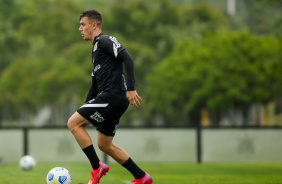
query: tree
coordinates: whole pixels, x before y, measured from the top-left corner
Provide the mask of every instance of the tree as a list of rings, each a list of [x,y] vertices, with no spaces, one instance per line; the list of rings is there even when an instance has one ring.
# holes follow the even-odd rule
[[[17,48],[18,42],[16,37],[17,33],[16,31],[17,27],[17,22],[18,22],[20,18],[19,18],[13,13],[18,11],[20,9],[17,5],[14,0],[2,0],[0,3],[0,23],[1,21],[0,28],[0,48],[1,52],[0,63],[0,78],[2,72],[15,58],[15,50],[19,51],[23,48]]]
[[[273,33],[273,29],[277,29],[276,24],[277,20],[281,19],[281,14],[282,2],[279,0],[250,0],[248,1],[236,1],[237,3],[237,11],[235,16],[231,17],[230,18],[230,27],[234,29],[238,29],[247,28],[253,33],[260,34],[271,34]]]
[[[219,10],[210,7],[206,4],[200,4],[188,6],[183,6],[168,0],[158,0],[153,2],[145,0],[140,0],[136,1],[116,1],[111,8],[111,14],[104,15],[105,24],[103,25],[103,29],[106,33],[115,35],[126,47],[132,55],[134,59],[137,83],[137,88],[143,99],[144,106],[147,106],[148,99],[147,98],[150,94],[146,93],[147,82],[145,79],[146,74],[153,72],[152,67],[153,65],[161,63],[169,54],[173,49],[179,40],[187,38],[192,38],[196,40],[211,32],[215,32],[225,26],[226,23],[224,15]],[[125,114],[128,116],[135,113],[139,113],[137,118],[135,117],[131,119],[143,119],[147,116],[147,120],[152,119],[155,115],[145,109],[140,112],[136,111]],[[143,121],[147,123],[149,121]]]
[[[8,50],[13,53],[12,60],[7,68],[1,73],[0,84],[0,89],[1,97],[0,102],[1,110],[0,114],[4,116],[9,120],[18,120],[29,121],[28,117],[40,110],[44,105],[53,104],[67,106],[70,101],[73,97],[73,93],[77,93],[81,92],[81,88],[85,87],[85,76],[82,68],[77,68],[74,63],[69,63],[71,57],[63,56],[63,52],[68,54],[78,40],[82,41],[78,30],[79,25],[78,18],[79,6],[68,1],[63,1],[57,2],[45,0],[39,2],[29,1],[22,1],[13,6],[18,7],[16,19],[22,20],[18,22],[8,22],[16,24],[9,32],[12,38],[17,41],[17,48]],[[76,82],[78,90],[74,91],[74,87],[70,84],[72,80]],[[82,66],[86,66],[82,63],[86,62],[83,56],[79,61]],[[15,13],[12,11],[7,11],[8,17]],[[83,75],[76,76],[79,71]],[[17,33],[13,28],[18,27]],[[88,54],[87,49],[83,53]],[[78,78],[82,81],[77,82]],[[10,45],[14,42],[9,42]],[[4,37],[7,39],[10,37]]]
[[[255,36],[250,34],[246,29],[242,31],[234,32],[224,31],[214,35],[212,34],[197,42],[189,40],[181,41],[168,58],[162,63],[154,67],[154,73],[147,75],[148,89],[147,93],[150,94],[150,107],[156,112],[162,112],[168,120],[172,121],[180,118],[174,115],[186,114],[192,121],[199,121],[199,114],[201,109],[205,108],[212,112],[218,112],[222,115],[228,108],[239,108],[245,111],[254,103],[263,104],[281,96],[282,90],[281,86],[282,82],[280,75],[282,73],[281,58],[280,52],[282,45],[275,37],[267,36]]]

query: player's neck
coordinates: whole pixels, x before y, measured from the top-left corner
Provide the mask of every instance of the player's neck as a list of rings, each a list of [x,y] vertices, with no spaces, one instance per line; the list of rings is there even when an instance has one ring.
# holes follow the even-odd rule
[[[98,30],[94,32],[94,36],[91,40],[91,42],[94,42],[96,36],[99,36],[102,32],[102,30]]]

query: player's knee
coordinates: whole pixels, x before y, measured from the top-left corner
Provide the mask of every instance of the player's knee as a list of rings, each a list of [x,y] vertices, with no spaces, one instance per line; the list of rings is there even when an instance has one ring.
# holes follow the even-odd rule
[[[70,119],[70,117],[67,123],[67,125],[70,131],[71,131],[72,127],[72,123]]]
[[[76,124],[72,119],[72,118],[71,116],[68,120],[68,121],[67,125],[70,131],[73,132],[78,128],[76,128]]]
[[[98,145],[98,147],[101,151],[105,152],[106,148],[105,144],[98,142],[97,147]]]
[[[106,153],[109,153],[111,149],[110,145],[108,145],[104,143],[98,142],[98,146],[100,150]]]

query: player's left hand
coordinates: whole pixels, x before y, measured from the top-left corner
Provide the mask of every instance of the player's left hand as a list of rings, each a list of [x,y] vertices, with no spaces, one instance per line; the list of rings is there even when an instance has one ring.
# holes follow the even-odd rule
[[[140,102],[142,101],[142,98],[138,95],[136,91],[127,91],[127,92],[126,94],[129,101],[131,105],[134,105],[136,107],[140,106]]]

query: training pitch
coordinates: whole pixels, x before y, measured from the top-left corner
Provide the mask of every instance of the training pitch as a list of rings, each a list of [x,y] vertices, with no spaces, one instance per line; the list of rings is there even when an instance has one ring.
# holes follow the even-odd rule
[[[278,184],[282,183],[282,164],[213,164],[192,164],[139,164],[140,167],[150,173],[153,178],[153,184]],[[83,163],[69,164],[71,163],[43,163],[38,163],[32,171],[22,171],[18,164],[0,164],[0,184],[46,184],[46,177],[48,172],[53,168],[58,166],[64,167],[70,171],[73,179],[71,184],[87,184],[90,174],[90,165]],[[134,179],[129,172],[117,164],[108,164],[110,169],[106,176],[103,177],[100,182],[102,184],[130,184],[130,181]]]

